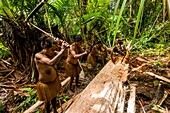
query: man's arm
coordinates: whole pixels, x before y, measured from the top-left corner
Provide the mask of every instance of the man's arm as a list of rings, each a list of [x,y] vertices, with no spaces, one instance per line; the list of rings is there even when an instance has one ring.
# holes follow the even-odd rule
[[[88,53],[86,51],[82,53],[78,54],[76,54],[75,50],[74,52],[72,45],[70,48],[70,52],[74,58],[79,58],[86,54]]]
[[[41,62],[42,63],[44,63],[50,65],[54,65],[59,62],[65,49],[61,49],[60,51],[54,58],[50,59],[46,57],[44,57],[44,55],[40,53],[37,53],[35,56],[35,58]]]
[[[54,58],[50,59],[46,57],[44,57],[44,55],[40,53],[37,53],[35,56],[36,59],[43,63],[50,65],[54,65],[59,62],[62,56],[62,55],[67,47],[68,47],[68,43],[64,42],[63,41],[61,49],[58,53]]]

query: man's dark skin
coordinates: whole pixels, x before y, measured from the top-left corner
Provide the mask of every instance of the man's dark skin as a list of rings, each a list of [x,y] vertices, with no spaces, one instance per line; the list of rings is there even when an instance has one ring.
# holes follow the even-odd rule
[[[36,65],[37,71],[38,69],[39,76],[38,80],[39,80],[36,85],[37,87],[37,91],[38,99],[45,102],[45,111],[46,113],[50,113],[50,102],[51,102],[53,109],[53,113],[57,113],[56,108],[56,97],[59,92],[61,87],[61,83],[59,79],[59,77],[57,71],[56,64],[58,64],[62,56],[62,55],[68,46],[69,45],[65,42],[62,43],[61,50],[58,52],[56,52],[52,45],[53,42],[52,39],[45,37],[41,43],[41,45],[43,48],[43,50],[35,54],[35,56],[34,60]]]
[[[75,77],[76,79],[76,86],[78,86],[79,76],[79,75],[81,71],[80,65],[79,65],[78,61],[80,58],[88,53],[87,50],[85,52],[81,47],[81,43],[82,39],[81,36],[75,36],[74,39],[74,43],[72,44],[71,45],[68,52],[68,56],[66,60],[66,71],[67,75],[71,77],[70,84],[70,90],[74,92],[73,87],[72,89],[72,84]]]
[[[107,54],[106,56],[107,52],[107,47],[103,45],[101,41],[99,41],[92,47],[91,51],[88,55],[87,59],[87,63],[91,64],[92,68],[94,67],[97,62],[97,57],[101,57],[102,63],[102,65],[105,65],[106,61]],[[105,51],[102,50],[103,48],[104,50]]]

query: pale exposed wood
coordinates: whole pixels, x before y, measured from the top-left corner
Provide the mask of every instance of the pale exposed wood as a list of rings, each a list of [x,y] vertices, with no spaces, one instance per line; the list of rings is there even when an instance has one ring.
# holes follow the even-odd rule
[[[121,80],[125,81],[127,80],[128,70],[127,72],[128,65],[119,63],[120,64],[113,64],[112,61],[109,61],[103,68],[89,84],[83,91],[80,95],[72,104],[67,110],[65,113],[114,113],[117,107],[118,102],[119,102],[121,90],[122,88],[122,82]],[[125,76],[125,78],[123,79],[122,78]]]
[[[141,62],[144,63],[148,63],[150,62],[140,57],[137,57],[136,60]]]
[[[32,113],[36,111],[40,106],[44,104],[44,101],[37,101],[36,103],[23,113]]]
[[[163,105],[162,104],[168,96],[168,93],[165,89],[164,94],[164,95],[158,103],[159,106]]]
[[[61,82],[61,86],[63,86],[69,82],[71,78],[69,77],[68,77],[63,81]]]
[[[118,103],[118,102],[120,98],[120,92],[122,88],[122,83],[118,83],[118,87],[113,87],[117,89],[117,93],[115,99],[115,101],[113,105],[113,110],[115,113]]]
[[[117,112],[115,113],[124,113],[124,108],[125,102],[126,90],[125,92],[126,88],[125,85],[123,89],[122,87],[120,94],[119,101],[117,108]]]
[[[164,108],[158,105],[154,105],[154,107],[152,109],[159,112],[160,113],[170,113],[170,111],[168,111]]]
[[[135,113],[135,100],[136,96],[135,98],[136,94],[136,88],[134,86],[130,86],[131,90],[130,93],[130,97],[128,103],[127,113]]]
[[[168,79],[165,77],[157,75],[151,72],[143,72],[146,74],[153,76],[166,82],[170,83],[170,79]]]
[[[1,59],[5,64],[6,62],[6,64],[11,66],[11,64],[5,60]]]
[[[26,113],[32,113],[36,111],[40,106],[44,104],[44,101],[37,101],[35,104],[25,111],[23,112]],[[70,81],[70,77],[66,78],[63,82],[62,80],[61,84],[63,86]]]
[[[148,65],[149,64],[144,63],[143,64],[137,67],[132,69],[132,71],[134,71],[143,72],[144,70]]]

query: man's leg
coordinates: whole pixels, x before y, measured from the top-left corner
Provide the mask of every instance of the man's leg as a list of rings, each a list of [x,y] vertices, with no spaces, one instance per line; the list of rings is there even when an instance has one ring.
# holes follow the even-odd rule
[[[76,88],[78,86],[79,80],[79,74],[77,74],[76,77]]]
[[[56,104],[56,98],[54,97],[51,101],[51,102],[53,109],[53,113],[57,113],[56,106],[57,102]]]
[[[45,105],[45,113],[50,113],[50,102],[45,102],[44,107]]]
[[[75,77],[71,77],[70,82],[70,87],[69,85],[70,90],[74,92],[72,85],[74,78]]]

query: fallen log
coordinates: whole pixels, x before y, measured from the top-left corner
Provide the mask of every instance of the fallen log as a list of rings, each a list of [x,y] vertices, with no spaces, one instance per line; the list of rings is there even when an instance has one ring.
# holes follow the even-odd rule
[[[157,78],[166,82],[170,83],[170,79],[167,78],[162,76],[157,75],[151,72],[144,72],[144,74],[149,74],[147,75],[153,76]]]
[[[127,113],[135,113],[135,100],[136,92],[136,88],[134,86],[130,86],[131,90],[130,91],[130,97],[128,103]]]
[[[120,92],[120,95],[119,99],[120,97],[117,108],[117,113],[124,113],[125,99],[126,91],[126,87],[124,85],[124,89],[123,87]]]
[[[44,101],[37,101],[35,104],[25,111],[23,112],[26,113],[33,113],[34,112],[40,107],[44,104]],[[61,84],[63,86],[70,81],[70,77],[66,78],[63,82],[62,80]]]
[[[125,100],[125,90],[122,82],[126,82],[128,73],[127,69],[128,65],[119,63],[120,64],[113,64],[112,61],[109,61],[103,68],[89,84],[82,92],[79,97],[75,100],[67,110],[65,113],[113,113],[118,111],[117,108],[123,109]],[[123,94],[123,95],[121,94],[122,92]],[[121,104],[121,105],[119,104],[120,102]]]

